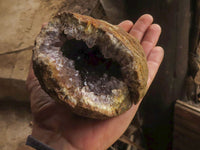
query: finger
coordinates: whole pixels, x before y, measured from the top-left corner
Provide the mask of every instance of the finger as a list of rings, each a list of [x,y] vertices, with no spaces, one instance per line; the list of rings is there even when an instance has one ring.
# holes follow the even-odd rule
[[[143,37],[145,33],[148,28],[152,23],[153,21],[153,17],[151,15],[147,14],[146,14],[142,16],[136,21],[136,22],[132,28],[129,33],[133,36],[136,37],[140,42]]]
[[[118,26],[122,28],[127,32],[131,31],[130,30],[133,26],[133,22],[129,20],[128,20],[121,22]]]
[[[33,65],[31,60],[29,71],[26,82],[26,86],[28,91],[29,91],[30,94],[32,90],[34,87],[40,86],[39,85],[39,83],[35,75],[33,69]]]
[[[154,48],[157,43],[161,33],[161,27],[157,24],[152,24],[147,30],[145,36],[144,34],[144,38],[142,40],[141,44],[144,50],[147,57],[148,57],[149,54],[151,49]]]
[[[27,89],[30,95],[31,104],[31,108],[32,112],[35,116],[44,110],[48,107],[49,107],[56,102],[55,101],[49,97],[49,95],[43,90],[42,89],[37,78],[36,77],[33,70],[33,65],[31,60],[30,68],[29,69],[29,73],[26,82]],[[41,117],[42,116],[38,117],[41,118]]]
[[[147,84],[147,88],[148,86],[148,89],[151,84],[155,76],[162,61],[163,60],[164,52],[163,48],[159,46],[157,46],[155,47],[151,50],[147,59],[147,63],[149,71],[148,79]]]
[[[49,23],[46,22],[42,24],[42,28],[43,28]]]

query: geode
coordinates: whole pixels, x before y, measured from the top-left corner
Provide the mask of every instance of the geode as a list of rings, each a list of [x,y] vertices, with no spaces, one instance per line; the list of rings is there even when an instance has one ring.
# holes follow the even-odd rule
[[[75,113],[83,116],[92,118],[103,119],[119,115],[129,109],[133,103],[137,103],[142,98],[146,92],[147,79],[148,75],[148,71],[145,54],[138,40],[133,37],[119,27],[108,23],[102,20],[98,20],[91,17],[69,12],[62,12],[55,16],[41,31],[36,40],[33,52],[33,66],[35,74],[44,90],[54,99],[69,106]]]

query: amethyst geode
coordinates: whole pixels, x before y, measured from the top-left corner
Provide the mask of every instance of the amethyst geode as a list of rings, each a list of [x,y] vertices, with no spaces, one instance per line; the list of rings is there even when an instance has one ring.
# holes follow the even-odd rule
[[[33,51],[33,63],[34,71],[43,89],[54,99],[58,101],[69,105],[76,114],[92,118],[102,119],[119,115],[130,108],[133,103],[137,103],[145,94],[146,90],[148,71],[146,60],[142,47],[138,41],[118,26],[112,25],[104,21],[95,19],[90,17],[74,13],[64,12],[55,16],[41,31],[36,40],[35,47]]]

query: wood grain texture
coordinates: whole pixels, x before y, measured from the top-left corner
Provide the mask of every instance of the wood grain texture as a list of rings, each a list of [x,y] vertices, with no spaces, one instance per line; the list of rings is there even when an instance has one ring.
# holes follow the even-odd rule
[[[135,22],[138,17],[146,13],[151,14],[154,18],[154,23],[158,23],[162,28],[162,33],[158,44],[164,48],[165,54],[164,59],[153,83],[144,99],[139,111],[142,111],[142,115],[144,120],[144,132],[146,139],[147,144],[149,149],[160,150],[171,149],[172,129],[172,120],[173,104],[178,98],[182,98],[184,94],[184,84],[188,66],[188,53],[190,22],[190,0],[161,0],[163,1],[157,0],[126,0],[129,19]]]
[[[188,73],[189,77],[187,78],[191,78],[194,80],[190,80],[189,85],[187,83],[187,98],[196,102],[200,102],[200,0],[191,0],[192,14],[191,22],[190,39],[190,46],[189,44],[190,49],[189,58],[189,69]],[[193,85],[194,88],[191,92],[191,85]]]
[[[185,102],[184,102],[177,100],[176,105],[175,103],[174,118],[174,124],[173,143],[173,150],[196,150],[200,148],[200,141],[199,143],[200,137],[200,108],[193,106]]]

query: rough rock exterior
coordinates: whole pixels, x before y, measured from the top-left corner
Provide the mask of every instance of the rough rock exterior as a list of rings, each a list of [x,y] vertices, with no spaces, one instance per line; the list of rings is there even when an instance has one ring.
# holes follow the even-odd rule
[[[102,119],[119,115],[130,108],[133,102],[136,103],[143,97],[146,91],[148,72],[146,60],[143,49],[137,40],[119,27],[110,24],[104,21],[95,19],[88,16],[80,15],[75,13],[63,12],[53,18],[41,31],[36,40],[36,44],[33,53],[33,65],[35,73],[45,91],[52,97],[60,102],[63,102],[69,105],[75,113],[88,117]],[[92,63],[94,69],[87,68],[90,64],[89,59],[95,59],[96,61],[97,56],[93,56],[98,53],[95,49],[99,50],[102,56],[98,56],[99,60],[105,64],[103,71],[98,72],[99,68],[98,67],[101,63],[96,66]],[[81,59],[87,56],[86,62],[78,65],[77,64],[79,57]],[[107,67],[110,63],[112,67],[116,64],[115,69]],[[84,66],[87,71],[83,73],[83,72],[80,68],[84,69]],[[88,53],[83,56],[78,53]],[[116,70],[120,70],[116,75]],[[92,55],[91,58],[86,55]],[[83,65],[88,62],[88,65]]]

